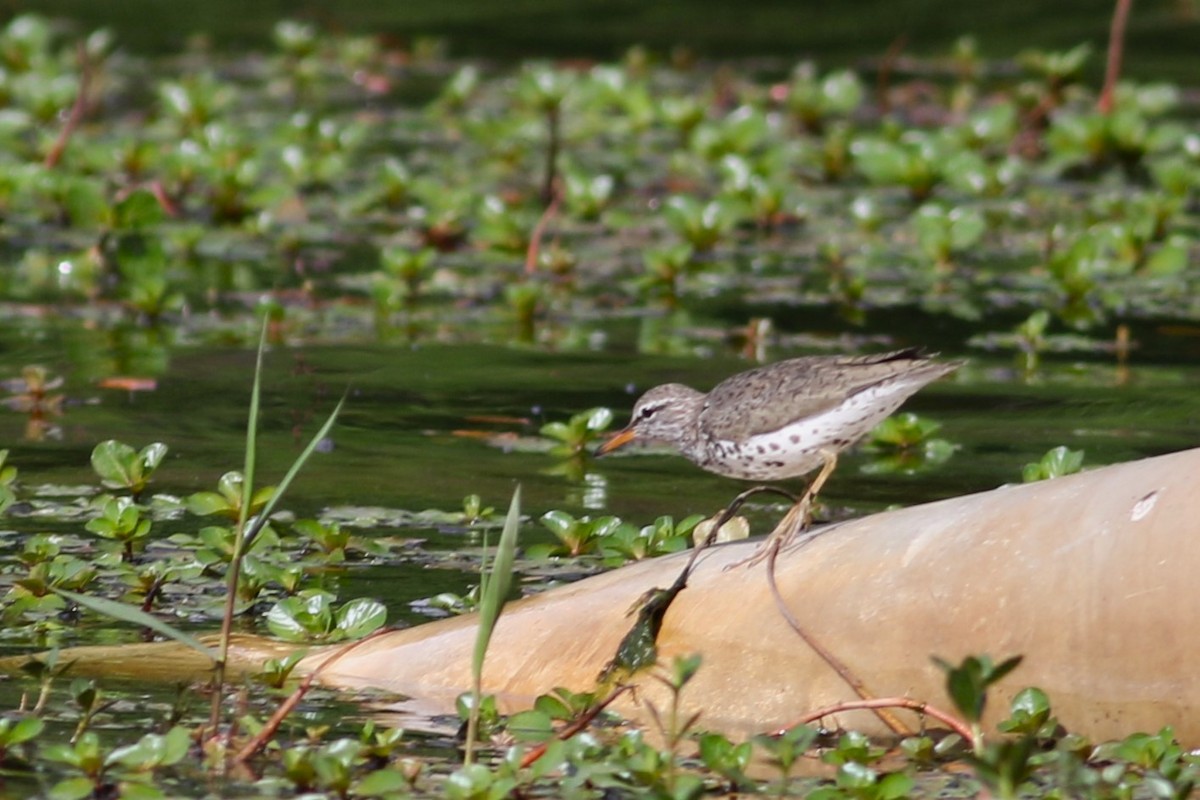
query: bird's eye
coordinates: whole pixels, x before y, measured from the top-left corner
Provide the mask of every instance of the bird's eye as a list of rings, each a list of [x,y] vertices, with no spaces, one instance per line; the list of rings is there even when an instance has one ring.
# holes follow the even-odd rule
[[[642,407],[638,415],[640,419],[645,420],[650,418],[657,410],[657,406],[651,406]]]

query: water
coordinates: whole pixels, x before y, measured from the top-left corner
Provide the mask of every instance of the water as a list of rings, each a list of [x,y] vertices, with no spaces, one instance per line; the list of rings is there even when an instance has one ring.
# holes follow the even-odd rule
[[[883,14],[871,4],[798,4],[784,0],[761,0],[738,4],[669,0],[648,6],[633,2],[601,3],[584,0],[506,4],[501,12],[489,0],[461,0],[452,4],[393,0],[366,4],[349,0],[291,4],[248,4],[223,0],[203,0],[181,6],[150,0],[99,2],[95,0],[13,0],[3,7],[8,12],[32,11],[77,20],[83,28],[112,27],[123,42],[139,52],[172,53],[198,34],[206,36],[216,48],[265,47],[272,27],[284,13],[330,30],[376,35],[405,46],[420,37],[445,37],[453,53],[509,59],[534,57],[613,58],[639,42],[663,53],[682,43],[702,54],[725,57],[817,57],[825,66],[881,57],[891,46],[901,43],[909,54],[946,51],[959,36],[973,35],[985,55],[1008,55],[1027,48],[1068,49],[1086,40],[1097,52],[1090,69],[1099,76],[1113,3],[1106,0],[1080,0],[1068,3],[1011,2],[982,7],[943,0],[892,0]],[[1200,33],[1200,13],[1190,0],[1154,0],[1135,5],[1129,27],[1125,70],[1132,75],[1184,80],[1194,76],[1195,41]]]
[[[729,347],[703,345],[707,358],[634,355],[617,324],[605,350],[561,353],[491,345],[379,345],[275,347],[267,354],[260,450],[262,480],[277,479],[345,391],[348,402],[325,453],[318,454],[295,485],[288,506],[302,516],[344,504],[455,510],[467,494],[480,494],[487,504],[502,507],[519,481],[532,517],[556,507],[577,514],[613,514],[644,525],[660,514],[712,513],[741,488],[740,483],[705,473],[679,457],[655,454],[588,461],[582,480],[548,473],[559,463],[546,453],[513,444],[536,437],[540,424],[606,405],[623,425],[636,395],[658,382],[677,381],[705,388],[751,364]],[[1120,371],[1109,356],[1048,356],[1039,370],[1025,375],[1007,354],[982,354],[954,341],[928,342],[945,357],[970,359],[960,373],[921,392],[904,407],[942,423],[940,435],[959,446],[950,463],[911,476],[871,472],[874,457],[860,450],[847,455],[824,495],[829,504],[862,513],[895,503],[908,504],[990,488],[1019,478],[1021,466],[1057,444],[1086,450],[1086,464],[1093,466],[1180,449],[1200,440],[1193,388],[1200,376],[1194,362],[1196,337],[1164,335],[1148,325],[1134,335],[1141,345],[1127,371]],[[27,484],[95,484],[88,458],[95,443],[112,437],[140,447],[153,441],[166,442],[171,452],[155,477],[154,490],[179,495],[212,488],[223,472],[240,467],[253,354],[243,347],[184,346],[174,349],[154,391],[136,392],[99,388],[91,380],[93,366],[114,358],[105,337],[60,325],[52,334],[5,331],[9,346],[0,357],[0,376],[14,376],[26,364],[41,363],[65,378],[66,410],[53,422],[58,432],[38,442],[26,439],[27,417],[11,411],[0,417],[0,435]],[[770,361],[800,353],[796,350],[771,348]]]

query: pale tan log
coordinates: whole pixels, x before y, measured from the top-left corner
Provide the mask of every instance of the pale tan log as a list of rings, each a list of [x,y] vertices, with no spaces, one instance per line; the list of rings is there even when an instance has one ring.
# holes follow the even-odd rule
[[[905,695],[948,708],[941,672],[929,662],[933,654],[954,662],[969,654],[1025,655],[1025,662],[994,694],[988,718],[1000,717],[1015,690],[1033,684],[1049,692],[1058,718],[1070,728],[1101,739],[1171,725],[1185,742],[1200,745],[1200,682],[1194,679],[1200,644],[1200,449],[1030,485],[1014,486],[868,517],[832,528],[807,545],[779,557],[778,584],[794,614],[808,631],[854,670],[877,695]],[[767,587],[764,567],[723,569],[751,554],[755,541],[713,547],[666,615],[660,640],[662,658],[700,651],[705,663],[684,696],[706,727],[739,733],[769,730],[816,708],[854,697],[848,687],[785,625]],[[633,621],[624,613],[648,588],[669,586],[688,555],[681,554],[627,567],[509,605],[496,630],[485,673],[485,688],[516,708],[556,686],[588,690]],[[323,679],[334,686],[384,686],[446,709],[468,684],[475,620],[464,616],[382,636],[346,655]],[[847,726],[881,734],[879,720],[864,711],[837,720]],[[645,679],[639,697],[662,703],[662,691]]]

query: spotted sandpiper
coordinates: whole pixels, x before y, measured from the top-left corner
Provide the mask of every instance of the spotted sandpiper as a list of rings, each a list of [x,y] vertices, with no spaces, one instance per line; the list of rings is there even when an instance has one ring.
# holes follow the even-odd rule
[[[783,547],[803,526],[813,499],[836,465],[838,453],[856,442],[923,386],[957,369],[963,362],[937,362],[915,348],[864,356],[810,356],[786,360],[733,375],[705,394],[682,384],[665,384],[650,389],[635,403],[630,424],[605,442],[597,452],[602,456],[636,440],[667,444],[704,469],[724,476],[753,481],[775,481],[804,475],[822,465],[821,472],[763,546]]]

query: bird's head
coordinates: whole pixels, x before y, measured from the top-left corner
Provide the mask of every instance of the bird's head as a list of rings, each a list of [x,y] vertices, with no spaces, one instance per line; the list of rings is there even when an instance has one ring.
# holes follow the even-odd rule
[[[664,384],[647,391],[635,404],[629,425],[615,434],[598,449],[596,455],[602,456],[612,452],[633,441],[655,442],[669,444],[684,451],[696,434],[696,419],[702,407],[704,395],[686,386],[679,384]]]

